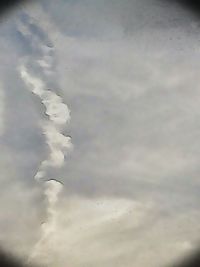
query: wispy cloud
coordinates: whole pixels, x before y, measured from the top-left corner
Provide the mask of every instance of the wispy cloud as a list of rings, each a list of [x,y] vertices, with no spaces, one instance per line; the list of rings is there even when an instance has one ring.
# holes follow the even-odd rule
[[[45,250],[51,237],[53,232],[57,231],[56,222],[56,209],[55,205],[58,198],[58,194],[62,187],[62,184],[57,180],[52,179],[48,180],[47,171],[49,167],[61,167],[64,163],[65,156],[66,154],[72,146],[71,141],[71,137],[63,135],[62,131],[70,119],[70,112],[66,104],[64,104],[62,98],[50,89],[48,87],[44,80],[31,74],[26,66],[33,61],[35,61],[34,57],[31,55],[24,59],[22,64],[19,68],[19,72],[21,76],[28,88],[34,95],[38,96],[45,109],[45,113],[48,119],[41,122],[41,128],[46,138],[46,142],[49,146],[50,154],[48,159],[43,161],[34,178],[38,181],[45,179],[45,187],[44,193],[47,199],[47,208],[46,221],[42,226],[41,237],[34,247],[29,259],[31,260],[37,257],[41,257],[41,255]],[[54,60],[48,61],[49,58],[53,57],[50,52],[51,48],[47,43],[43,43],[44,35],[34,20],[26,16],[26,24],[19,24],[19,30],[25,38],[27,38],[31,45],[38,50],[39,54],[41,54],[41,60],[36,62],[36,66],[42,67],[44,71],[48,68],[54,67],[50,64]],[[50,49],[46,51],[42,48],[45,46]],[[32,32],[32,27],[36,31]],[[41,62],[45,63],[47,64],[41,64]]]

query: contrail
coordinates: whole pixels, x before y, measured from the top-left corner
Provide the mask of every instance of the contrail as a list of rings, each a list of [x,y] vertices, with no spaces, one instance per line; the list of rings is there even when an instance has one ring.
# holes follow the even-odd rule
[[[54,49],[42,30],[37,24],[35,20],[26,15],[24,21],[20,21],[18,24],[18,30],[28,42],[33,51],[36,53],[37,57],[35,60],[31,55],[24,58],[22,63],[19,68],[19,72],[22,79],[26,85],[28,90],[40,99],[41,103],[45,107],[46,120],[41,123],[41,128],[49,148],[49,157],[43,161],[40,166],[34,177],[37,181],[44,181],[44,192],[47,202],[46,220],[42,225],[41,236],[34,248],[33,252],[30,256],[29,260],[32,260],[40,256],[48,257],[48,255],[43,255],[48,248],[48,244],[53,233],[56,232],[56,217],[57,219],[56,206],[59,192],[62,190],[62,184],[57,180],[49,180],[47,176],[48,167],[59,168],[65,163],[65,157],[72,147],[71,137],[67,136],[62,133],[63,129],[70,120],[70,110],[59,95],[49,89],[45,80],[31,73],[30,67],[33,63],[36,68],[42,69],[43,74],[50,74],[54,67],[53,64],[54,62],[52,50]]]

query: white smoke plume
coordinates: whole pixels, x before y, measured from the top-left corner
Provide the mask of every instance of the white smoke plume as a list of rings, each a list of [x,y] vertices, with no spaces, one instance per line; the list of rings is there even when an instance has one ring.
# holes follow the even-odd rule
[[[29,74],[25,66],[23,64],[20,68],[20,73],[22,78],[31,91],[41,99],[41,103],[44,105],[46,114],[49,118],[49,121],[45,123],[41,126],[44,134],[46,137],[46,141],[49,147],[50,151],[50,155],[48,159],[42,162],[40,167],[38,171],[35,176],[35,179],[40,180],[38,179],[44,178],[46,174],[46,170],[48,166],[57,167],[61,167],[64,162],[65,155],[72,147],[71,140],[71,136],[66,136],[59,131],[70,121],[70,112],[67,106],[62,102],[62,98],[51,91],[45,88],[45,83],[40,79]]]
[[[36,59],[31,55],[24,58],[19,68],[19,72],[22,79],[26,85],[28,90],[29,90],[41,100],[41,104],[45,107],[46,120],[41,123],[41,128],[49,148],[49,157],[43,161],[35,175],[35,179],[38,181],[44,181],[45,188],[44,192],[47,202],[47,209],[45,222],[42,224],[41,237],[35,246],[32,255],[30,256],[30,260],[42,255],[47,250],[51,239],[51,235],[56,231],[56,204],[58,199],[58,195],[62,188],[62,184],[57,180],[48,180],[47,173],[49,167],[59,168],[65,163],[65,157],[72,147],[71,138],[70,136],[65,136],[62,132],[67,123],[70,121],[70,111],[60,96],[48,88],[45,78],[40,78],[32,73],[30,66],[34,64],[34,67],[41,69],[45,77],[46,70],[52,70],[54,68],[53,63],[54,62],[53,55],[49,52],[53,49],[52,45],[49,45],[49,41],[42,30],[32,18],[25,16],[25,22],[21,21],[18,25],[18,30],[27,41],[28,41],[31,48],[38,52]],[[40,58],[38,60],[38,54]],[[33,27],[35,31],[32,30]]]
[[[58,200],[58,196],[62,189],[62,184],[59,182],[55,180],[50,180],[46,182],[45,183],[45,187],[44,192],[47,202],[46,221],[42,223],[42,227],[41,230],[42,234],[40,239],[39,240],[36,244],[32,253],[29,258],[29,262],[34,261],[36,258],[36,261],[39,257],[43,264],[48,265],[49,258],[48,254],[52,252],[51,250],[52,250],[53,245],[51,241],[53,235],[56,234],[57,224],[57,216],[56,205]]]

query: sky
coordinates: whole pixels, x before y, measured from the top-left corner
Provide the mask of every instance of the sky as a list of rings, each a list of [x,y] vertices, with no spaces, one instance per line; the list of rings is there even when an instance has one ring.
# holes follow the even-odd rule
[[[0,25],[0,171],[0,244],[3,248],[11,250],[25,261],[32,262],[51,267],[152,267],[163,266],[192,251],[199,243],[198,237],[200,214],[198,206],[199,202],[199,168],[200,148],[199,135],[200,131],[199,114],[200,93],[199,89],[200,49],[200,19],[174,2],[161,0],[72,0],[40,0],[28,5],[24,5],[3,20]]]

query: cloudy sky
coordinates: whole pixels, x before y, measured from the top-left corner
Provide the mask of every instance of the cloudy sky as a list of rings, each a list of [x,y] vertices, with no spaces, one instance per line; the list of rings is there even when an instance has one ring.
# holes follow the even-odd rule
[[[200,134],[199,108],[200,98],[200,19],[172,1],[162,0],[41,0],[21,8],[5,18],[0,25],[0,173],[0,245],[24,259],[53,267],[152,267],[162,266],[193,250],[198,243],[198,238],[200,214],[199,210]]]

